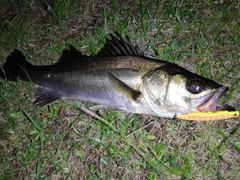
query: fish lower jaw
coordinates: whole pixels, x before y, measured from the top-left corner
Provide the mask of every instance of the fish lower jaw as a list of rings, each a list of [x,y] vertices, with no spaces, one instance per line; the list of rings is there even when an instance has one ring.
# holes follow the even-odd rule
[[[196,112],[215,112],[216,110],[216,106],[210,105],[209,106],[201,108],[202,107],[197,107],[196,110]]]
[[[217,90],[216,90],[210,94],[205,96],[200,99],[203,103],[197,106],[196,109],[199,112],[215,112],[220,109],[216,108],[218,107],[218,104],[217,103],[222,96],[227,92],[228,88],[224,86],[219,87]]]

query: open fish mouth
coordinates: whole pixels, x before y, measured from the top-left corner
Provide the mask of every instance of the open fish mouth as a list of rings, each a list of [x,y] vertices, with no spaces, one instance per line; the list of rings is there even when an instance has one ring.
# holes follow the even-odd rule
[[[198,106],[196,107],[197,111],[202,112],[209,112],[222,111],[226,110],[227,111],[235,111],[235,108],[225,104],[219,104],[217,103],[220,98],[227,92],[229,88],[225,87],[226,86],[221,86],[221,87],[217,89],[217,90],[210,94],[203,97],[200,101],[204,102],[202,103]]]

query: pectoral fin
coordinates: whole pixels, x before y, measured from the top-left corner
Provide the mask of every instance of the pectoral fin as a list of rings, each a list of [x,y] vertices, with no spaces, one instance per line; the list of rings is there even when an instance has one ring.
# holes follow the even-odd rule
[[[128,98],[134,101],[136,101],[139,96],[141,95],[141,93],[135,90],[117,78],[112,74],[108,72],[108,77],[111,84],[114,89],[118,92],[122,94]]]

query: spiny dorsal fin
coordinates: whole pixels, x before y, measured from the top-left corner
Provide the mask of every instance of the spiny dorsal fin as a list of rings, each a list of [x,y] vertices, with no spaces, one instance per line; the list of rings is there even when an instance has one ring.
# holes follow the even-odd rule
[[[114,89],[128,98],[134,101],[138,100],[137,99],[141,94],[141,93],[137,91],[130,87],[119,79],[112,74],[108,72],[108,77],[111,84]]]
[[[77,59],[81,59],[79,58],[87,55],[84,55],[73,46],[71,45],[70,44],[69,49],[66,49],[62,51],[62,55],[59,61],[59,63],[73,61]]]
[[[111,40],[107,39],[106,38],[106,42],[104,46],[101,50],[97,55],[98,56],[138,56],[142,55],[140,53],[139,47],[137,46],[134,47],[132,43],[130,41],[128,37],[126,42],[118,33],[114,33],[118,36],[118,38],[116,37],[112,34],[110,34],[111,38]]]

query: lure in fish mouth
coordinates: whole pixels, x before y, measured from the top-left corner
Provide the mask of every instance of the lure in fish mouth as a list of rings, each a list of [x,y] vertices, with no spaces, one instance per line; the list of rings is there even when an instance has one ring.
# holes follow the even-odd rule
[[[46,66],[35,66],[28,62],[25,57],[19,50],[15,50],[7,59],[7,60],[0,70],[0,77],[8,80],[15,81],[19,79],[32,82],[41,86],[35,91],[36,104],[43,106],[61,98],[97,103],[103,106],[100,107],[110,107],[115,110],[133,113],[164,117],[173,118],[175,115],[193,112],[214,112],[220,110],[224,110],[235,111],[233,107],[227,105],[217,104],[218,100],[225,94],[228,88],[215,82],[215,81],[205,78],[189,71],[173,63],[165,61],[150,58],[142,55],[138,47],[133,46],[131,42],[125,40],[119,36],[110,35],[112,39],[106,39],[106,43],[100,52],[94,56],[90,56],[84,55],[72,46],[70,48],[63,51],[58,63]]]
[[[199,101],[195,103],[201,102],[199,103],[202,103],[198,106],[197,106],[196,110],[200,112],[209,112],[222,111],[226,110],[227,111],[235,111],[235,108],[232,107],[228,105],[224,104],[219,104],[217,103],[222,96],[227,92],[229,88],[224,86],[222,86],[217,89],[217,90],[210,94],[203,97],[203,98],[196,100]]]

